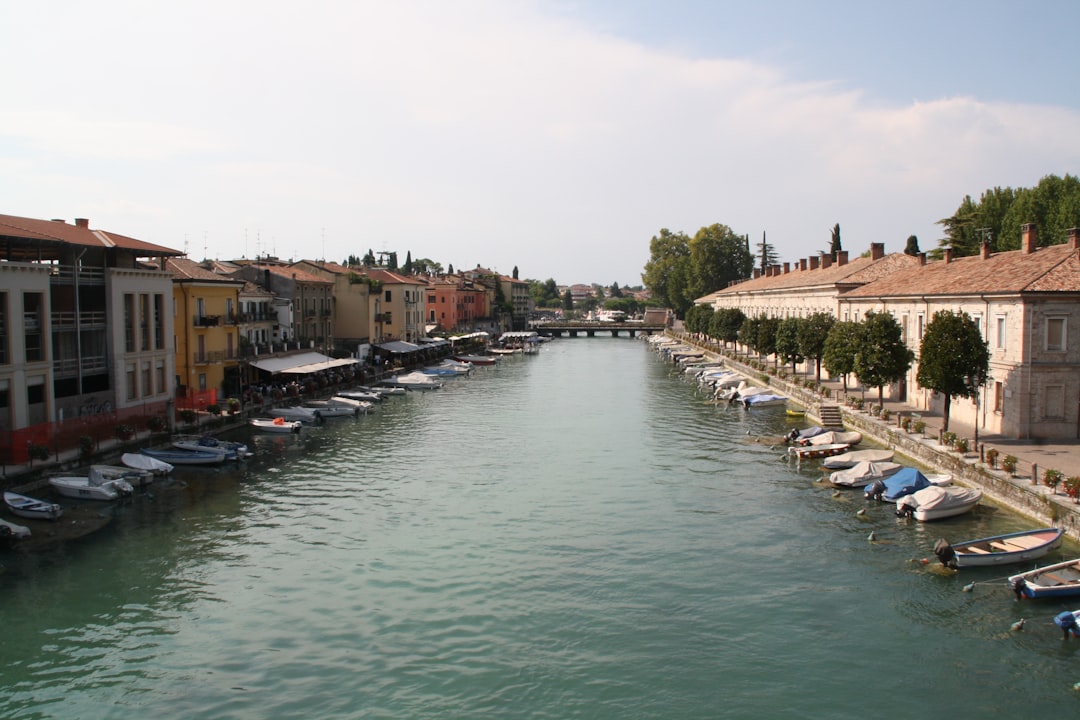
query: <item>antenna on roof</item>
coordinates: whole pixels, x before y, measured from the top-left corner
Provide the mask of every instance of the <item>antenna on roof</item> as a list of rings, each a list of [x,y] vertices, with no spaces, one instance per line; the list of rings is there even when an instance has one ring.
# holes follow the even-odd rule
[[[205,261],[207,258],[207,231],[204,230],[204,251],[203,256],[204,254],[203,260]]]

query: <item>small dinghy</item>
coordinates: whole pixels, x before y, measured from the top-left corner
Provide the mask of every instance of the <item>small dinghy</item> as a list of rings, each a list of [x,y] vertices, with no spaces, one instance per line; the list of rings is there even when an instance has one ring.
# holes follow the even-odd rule
[[[921,522],[937,520],[962,514],[971,511],[981,499],[983,494],[981,490],[962,487],[932,485],[897,500],[897,517],[912,517]]]
[[[244,459],[253,455],[245,444],[233,441],[221,440],[211,435],[207,434],[202,436],[186,435],[176,437],[173,441],[173,447],[183,450],[218,453],[222,455],[224,460],[235,460]]]
[[[63,510],[59,504],[51,503],[35,498],[8,491],[4,491],[4,503],[14,515],[29,519],[55,520],[61,517]]]
[[[116,480],[125,480],[134,487],[139,487],[151,483],[153,479],[153,473],[147,470],[140,470],[125,466],[116,466],[110,465],[96,464],[91,466],[91,469],[96,471],[98,475],[103,481]]]
[[[1002,565],[1038,559],[1061,546],[1063,535],[1063,529],[1054,527],[1043,528],[965,541],[953,545],[944,539],[939,539],[935,545],[934,552],[942,564],[948,567],[957,568]]]
[[[882,502],[896,502],[901,498],[931,486],[931,481],[916,468],[908,467],[903,467],[888,477],[875,480],[864,488],[865,495],[867,500],[876,500]]]
[[[208,451],[177,449],[160,449],[142,448],[141,452],[150,457],[174,465],[200,465],[221,464],[225,458],[221,453]]]
[[[121,462],[126,466],[134,469],[150,471],[156,475],[166,475],[172,472],[174,467],[170,464],[141,453],[124,453],[121,457]]]
[[[0,519],[0,540],[10,541],[21,540],[30,537],[31,533],[30,529],[25,526],[2,519]]]
[[[1067,597],[1080,595],[1080,559],[1072,559],[1008,577],[1009,585],[1016,595],[1017,599],[1027,598],[1031,599]]]
[[[114,480],[99,482],[93,482],[89,476],[58,476],[49,478],[48,482],[60,495],[71,498],[101,501],[110,501],[118,499],[122,495],[131,495],[133,491],[132,485],[123,480]],[[92,468],[89,474],[93,475],[95,472]]]
[[[897,472],[902,467],[899,463],[891,462],[871,462],[863,461],[850,468],[834,471],[829,478],[830,482],[835,485],[857,488],[866,486],[876,480],[886,478]]]
[[[823,467],[834,470],[851,468],[861,462],[874,462],[883,463],[893,460],[894,451],[887,449],[864,449],[850,451],[829,458],[822,463]]]
[[[827,431],[809,438],[805,443],[800,439],[800,444],[808,444],[813,446],[831,444],[837,444],[856,445],[860,443],[862,438],[861,432],[853,431]]]
[[[800,464],[803,460],[822,458],[840,454],[846,452],[851,446],[845,443],[835,443],[831,444],[813,445],[798,447],[788,447],[789,456],[795,457]]]
[[[296,420],[290,421],[280,417],[273,418],[251,418],[248,423],[256,429],[263,432],[276,433],[299,433],[303,425],[300,421]]]

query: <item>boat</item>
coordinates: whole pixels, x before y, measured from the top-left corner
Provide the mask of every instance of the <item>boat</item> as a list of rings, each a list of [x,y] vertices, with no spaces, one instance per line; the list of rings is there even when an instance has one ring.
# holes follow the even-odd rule
[[[221,440],[207,434],[202,436],[189,435],[176,437],[173,441],[172,446],[178,449],[220,453],[225,460],[243,459],[252,455],[247,446],[238,442]]]
[[[785,405],[788,399],[786,396],[764,393],[758,393],[741,399],[746,410],[752,407],[765,407]]]
[[[794,457],[800,462],[804,460],[822,458],[840,454],[846,452],[851,446],[845,443],[834,443],[821,445],[793,446],[788,448],[789,456]]]
[[[850,468],[861,462],[888,462],[893,459],[894,451],[887,449],[864,449],[862,450],[853,450],[827,459],[821,464],[826,468],[835,470],[840,469]]]
[[[876,500],[884,502],[896,502],[901,498],[933,485],[929,479],[917,469],[912,467],[902,467],[894,473],[884,478],[877,479],[866,486],[864,491],[867,500]]]
[[[801,429],[792,429],[786,436],[786,440],[789,444],[796,445],[803,445],[811,438],[827,432],[822,426],[811,426],[810,427]]]
[[[23,495],[10,491],[5,491],[3,496],[5,504],[14,515],[29,519],[55,520],[62,516],[63,509],[59,504],[51,503],[35,498]]]
[[[128,467],[139,470],[147,470],[157,475],[165,475],[171,473],[174,469],[172,465],[166,462],[161,461],[140,453],[124,453],[121,457],[121,462]]]
[[[862,487],[871,483],[875,480],[886,478],[899,470],[903,466],[898,463],[886,461],[882,462],[863,461],[850,468],[838,470],[831,473],[829,480],[832,484],[849,487]]]
[[[785,412],[787,416],[792,418],[801,419],[805,417],[806,411],[807,410],[788,407]]]
[[[388,393],[381,393],[374,389],[361,391],[355,389],[353,390],[347,390],[339,392],[333,397],[371,403],[378,402],[382,402]]]
[[[303,425],[300,421],[294,420],[286,420],[280,416],[275,418],[253,418],[249,419],[249,424],[253,427],[263,432],[280,433],[299,433]]]
[[[313,409],[293,406],[291,407],[285,407],[275,408],[270,411],[276,417],[281,417],[287,420],[293,420],[302,422],[306,424],[316,424],[320,421],[321,417],[320,413]]]
[[[456,361],[469,363],[473,365],[481,365],[486,366],[495,365],[499,359],[497,356],[475,355],[456,355],[452,357]]]
[[[921,522],[932,521],[955,516],[971,511],[984,496],[981,490],[963,487],[931,485],[898,500],[896,513],[898,517],[912,517]]]
[[[1061,546],[1064,532],[1061,528],[1046,527],[961,542],[953,545],[942,538],[935,544],[934,553],[942,564],[954,568],[1002,565],[1038,559]]]
[[[1024,598],[1034,599],[1066,597],[1080,595],[1080,559],[1071,559],[1008,577],[1008,584],[1015,594],[1018,600]]]
[[[836,431],[834,430],[821,433],[807,439],[805,444],[816,445],[820,445],[840,443],[851,445],[856,445],[860,443],[862,438],[861,432],[853,431]]]
[[[174,465],[204,465],[219,464],[224,462],[224,456],[219,453],[215,452],[174,448],[168,449],[159,449],[143,448],[140,452],[152,458]]]
[[[306,403],[301,407],[315,411],[321,418],[346,417],[355,417],[359,411],[359,408],[345,403],[338,403],[328,400],[313,400]]]
[[[49,484],[62,496],[72,498],[103,501],[117,500],[122,495],[130,495],[133,491],[131,485],[123,480],[114,480],[97,483],[92,482],[89,476],[55,476],[48,479]]]
[[[25,526],[5,520],[0,517],[0,539],[9,540],[21,540],[30,537],[31,533],[30,529]]]
[[[153,473],[148,470],[140,470],[125,466],[119,466],[95,464],[90,467],[97,473],[92,477],[101,479],[101,481],[118,480],[122,479],[129,483],[134,487],[139,487],[153,482]]]
[[[412,372],[388,377],[382,381],[383,384],[389,386],[415,390],[433,390],[441,388],[442,384],[433,376],[418,372]]]
[[[335,395],[327,402],[352,408],[355,414],[364,413],[371,411],[375,407],[372,401],[339,396]]]

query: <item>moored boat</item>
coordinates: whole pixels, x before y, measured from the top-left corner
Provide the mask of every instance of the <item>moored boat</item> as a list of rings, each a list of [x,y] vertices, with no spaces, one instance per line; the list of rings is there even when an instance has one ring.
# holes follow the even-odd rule
[[[222,455],[224,460],[234,460],[250,457],[251,453],[246,445],[238,442],[221,440],[208,434],[202,436],[188,435],[177,436],[171,443],[176,449],[218,453]]]
[[[838,470],[831,473],[829,480],[832,484],[849,487],[862,487],[871,483],[876,480],[885,478],[900,470],[902,466],[898,463],[886,461],[882,462],[871,462],[863,461],[850,468]]]
[[[274,433],[299,433],[303,425],[300,421],[292,420],[287,420],[281,417],[273,418],[253,418],[249,419],[249,424],[260,431]]]
[[[942,538],[935,544],[934,553],[942,564],[954,568],[986,566],[1009,564],[1037,559],[1060,547],[1063,537],[1063,529],[1054,527],[1048,527],[964,541],[954,545]]]
[[[387,386],[404,388],[414,390],[433,390],[441,388],[442,384],[437,380],[436,376],[427,375],[420,372],[412,372],[391,376],[383,380],[382,383]]]
[[[151,483],[153,479],[153,473],[148,470],[142,470],[124,466],[118,466],[99,464],[95,464],[90,467],[97,473],[91,477],[99,482],[114,480],[124,480],[134,487],[139,487]]]
[[[122,495],[131,493],[131,486],[124,481],[120,480],[109,481],[99,484],[93,484],[88,476],[57,476],[49,478],[48,482],[56,492],[65,497],[80,499],[103,501],[110,501],[118,499]]]
[[[982,490],[956,486],[945,486],[931,485],[899,499],[896,512],[898,517],[912,517],[921,522],[938,520],[962,514],[973,510],[983,496]]]
[[[62,516],[63,508],[58,504],[49,502],[10,491],[5,491],[3,496],[5,504],[11,512],[17,516],[29,519],[55,520]]]
[[[1075,558],[1008,577],[1008,583],[1018,599],[1025,598],[1033,599],[1067,597],[1080,595],[1080,559]]]
[[[886,449],[863,449],[861,450],[852,450],[829,458],[822,463],[825,468],[832,469],[843,469],[850,468],[861,462],[888,462],[893,459],[894,451]]]
[[[323,418],[346,417],[355,417],[359,411],[357,407],[340,402],[335,402],[332,400],[313,400],[305,403],[302,407],[315,411]]]
[[[152,458],[174,465],[203,465],[220,464],[224,461],[224,457],[221,453],[196,450],[189,450],[176,448],[166,449],[143,448],[140,452]]]
[[[20,540],[30,537],[31,532],[28,527],[12,522],[0,518],[0,538],[7,541]]]
[[[453,360],[460,362],[466,362],[475,365],[482,365],[486,366],[491,365],[495,365],[499,358],[497,356],[479,355],[454,355]]]
[[[861,433],[854,431],[826,431],[805,440],[805,444],[814,445],[820,445],[840,443],[851,445],[856,445],[860,443],[862,439]],[[803,443],[801,436],[797,442]]]
[[[146,470],[158,475],[165,475],[171,473],[174,469],[172,465],[140,453],[124,453],[121,457],[121,462],[128,467],[139,470]]]
[[[276,417],[281,417],[287,420],[293,420],[302,422],[306,424],[317,424],[321,419],[321,415],[314,409],[293,406],[275,408],[269,411]]]
[[[827,457],[840,454],[847,451],[851,445],[844,443],[834,443],[832,444],[793,446],[788,448],[789,456],[795,457],[799,462],[809,459],[815,459]]]
[[[883,502],[896,502],[903,497],[929,487],[933,484],[926,476],[917,469],[912,467],[902,467],[894,473],[886,477],[875,480],[865,487],[864,492],[867,500],[875,500]]]

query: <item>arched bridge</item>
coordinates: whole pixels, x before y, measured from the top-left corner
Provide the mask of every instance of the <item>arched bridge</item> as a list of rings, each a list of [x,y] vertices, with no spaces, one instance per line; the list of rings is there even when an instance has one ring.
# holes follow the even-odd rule
[[[664,323],[657,323],[647,324],[642,322],[576,321],[544,321],[530,324],[530,328],[540,334],[556,337],[570,336],[575,337],[582,335],[593,337],[598,333],[609,333],[613,338],[625,333],[633,338],[639,334],[650,335],[663,332],[668,328]]]

